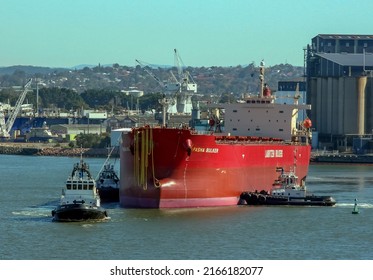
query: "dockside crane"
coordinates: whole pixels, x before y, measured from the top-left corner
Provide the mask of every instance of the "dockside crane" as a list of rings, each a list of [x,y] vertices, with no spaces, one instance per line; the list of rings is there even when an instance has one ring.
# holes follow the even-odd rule
[[[188,104],[191,103],[193,107],[193,103],[191,100],[193,94],[197,93],[197,85],[193,79],[189,71],[184,71],[185,66],[177,50],[178,49],[174,49],[174,57],[175,65],[177,69],[177,76],[176,80],[180,83],[180,90],[176,96],[177,104],[177,109],[178,113],[189,113]]]
[[[158,84],[161,87],[162,93],[167,94],[173,94],[179,91],[180,89],[180,84],[179,82],[175,82],[163,81],[160,79],[151,71],[149,66],[143,62],[140,61],[136,59],[136,62],[141,66],[144,71],[148,73],[148,75],[152,77]]]
[[[185,66],[177,50],[178,49],[174,49],[174,57],[175,65],[178,71],[178,75],[179,79],[178,80],[181,85],[181,90],[185,90],[189,92],[193,92],[196,93],[197,91],[197,85],[190,74],[189,71],[185,71],[182,69],[186,67]]]
[[[10,112],[7,121],[5,121],[5,114],[3,110],[0,111],[0,137],[5,138],[9,138],[10,136],[10,132],[17,116],[20,110],[32,82],[31,78],[26,84],[23,91],[19,97],[14,107],[14,110]]]
[[[146,65],[142,62],[136,59],[136,61],[153,79],[157,81],[157,82],[161,88],[163,94],[163,98],[158,100],[158,101],[162,106],[162,125],[165,126],[166,124],[166,111],[167,113],[169,107],[175,105],[176,101],[174,95],[180,91],[180,83],[176,82],[164,82],[157,77],[150,69],[150,67]]]

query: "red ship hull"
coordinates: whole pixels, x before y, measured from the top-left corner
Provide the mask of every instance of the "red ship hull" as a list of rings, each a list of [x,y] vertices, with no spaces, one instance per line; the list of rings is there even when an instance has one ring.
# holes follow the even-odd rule
[[[286,170],[295,170],[299,178],[303,179],[307,176],[310,159],[311,148],[309,144],[297,142],[291,143],[286,143],[278,139],[263,139],[256,137],[224,137],[212,135],[200,135],[188,129],[164,128],[145,128],[133,129],[131,133],[122,135],[120,180],[121,184],[120,195],[120,203],[121,207],[142,208],[168,208],[220,206],[238,205],[241,193],[248,191],[263,190],[270,191],[274,182],[278,176],[275,168],[280,167]]]

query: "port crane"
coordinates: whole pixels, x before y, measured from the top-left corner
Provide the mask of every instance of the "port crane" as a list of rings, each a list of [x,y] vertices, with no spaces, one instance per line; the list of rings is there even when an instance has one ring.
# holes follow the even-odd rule
[[[174,57],[175,65],[177,69],[177,79],[174,74],[175,79],[180,85],[180,90],[176,95],[177,105],[177,109],[178,113],[189,113],[190,108],[188,108],[188,104],[192,103],[191,99],[193,94],[197,92],[197,85],[188,71],[184,71],[185,66],[177,50],[178,49],[174,49]]]
[[[26,84],[23,91],[19,97],[14,107],[13,111],[10,112],[7,121],[5,121],[5,114],[3,110],[0,111],[0,137],[7,138],[11,137],[10,136],[10,132],[17,116],[20,110],[27,93],[31,85],[32,81],[32,79],[30,79]]]
[[[150,68],[142,62],[136,59],[136,61],[153,79],[157,81],[162,90],[163,96],[163,98],[158,100],[158,101],[162,106],[162,123],[164,127],[166,124],[166,111],[167,113],[169,107],[175,105],[176,101],[173,95],[180,91],[180,84],[181,83],[177,82],[176,83],[167,81],[165,82],[161,81],[149,68]]]
[[[185,66],[177,50],[178,49],[174,49],[174,57],[175,65],[178,71],[178,81],[180,84],[180,91],[185,90],[189,92],[193,92],[196,93],[197,91],[197,85],[188,71],[183,71],[183,68],[185,68]]]
[[[179,82],[175,82],[163,81],[158,78],[150,69],[149,64],[145,64],[145,63],[140,61],[136,59],[136,61],[149,75],[150,76],[156,81],[161,88],[163,93],[166,94],[172,94],[178,92],[180,89],[180,84]]]

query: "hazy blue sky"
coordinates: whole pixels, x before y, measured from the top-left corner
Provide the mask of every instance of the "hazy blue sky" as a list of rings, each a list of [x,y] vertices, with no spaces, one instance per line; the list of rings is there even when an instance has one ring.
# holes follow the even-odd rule
[[[258,63],[263,58],[268,65],[287,63],[299,66],[303,66],[303,49],[315,35],[328,33],[345,34],[373,34],[373,1],[349,0],[285,0],[279,1],[259,0],[131,0],[0,0],[0,66],[25,65],[60,67],[70,67],[81,64],[108,64],[117,63],[130,66],[136,65],[135,58],[154,64],[174,64],[173,48],[177,49],[185,64],[189,66],[235,66],[253,62]]]

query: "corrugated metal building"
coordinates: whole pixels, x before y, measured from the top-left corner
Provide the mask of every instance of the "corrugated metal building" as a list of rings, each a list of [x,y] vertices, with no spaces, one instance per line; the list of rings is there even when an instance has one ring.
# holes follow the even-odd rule
[[[312,46],[308,45],[306,58],[307,70],[307,101],[313,106],[310,114],[314,129],[319,133],[319,148],[325,148],[343,150],[353,149],[353,139],[357,137],[368,137],[372,135],[373,129],[373,89],[373,53],[373,35],[328,35],[322,34],[312,39]]]
[[[60,134],[70,134],[77,135],[81,133],[86,134],[97,134],[101,135],[102,133],[106,132],[106,128],[104,124],[100,125],[92,124],[84,125],[86,124],[75,124],[67,125],[63,124],[59,124],[57,125],[52,125],[51,124],[50,129],[53,133]]]
[[[365,35],[343,34],[320,34],[312,38],[312,43],[311,47],[314,52],[319,53],[363,53],[364,48],[366,52],[373,52],[373,35]]]

